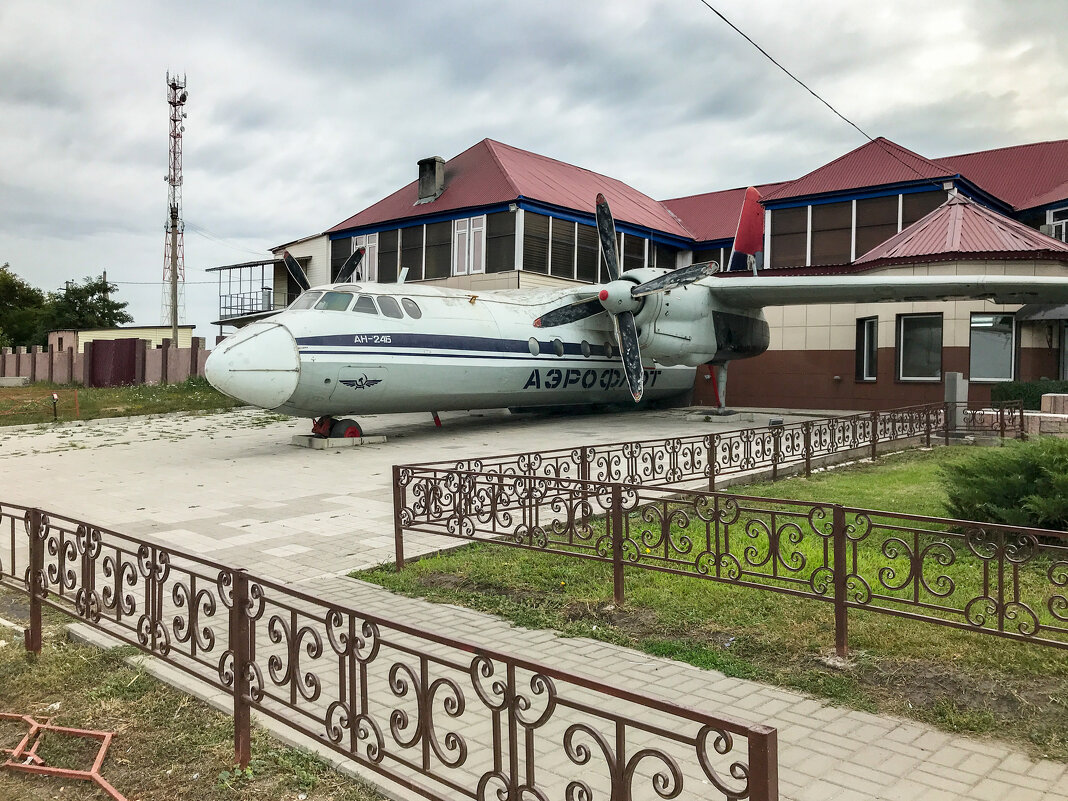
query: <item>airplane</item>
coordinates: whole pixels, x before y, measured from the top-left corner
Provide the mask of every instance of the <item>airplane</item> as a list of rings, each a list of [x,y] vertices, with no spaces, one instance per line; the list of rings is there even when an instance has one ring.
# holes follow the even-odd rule
[[[598,193],[594,211],[608,283],[551,289],[474,291],[414,284],[366,282],[358,278],[362,247],[349,256],[334,283],[311,287],[301,267],[287,251],[282,260],[303,293],[282,312],[250,324],[223,340],[208,356],[204,373],[216,389],[247,404],[313,420],[312,434],[323,437],[360,437],[363,429],[349,414],[420,412],[467,410],[508,407],[550,407],[668,401],[692,390],[698,365],[714,367],[720,409],[724,412],[727,363],[761,355],[770,345],[770,333],[763,306],[981,298],[1003,303],[1068,302],[1068,278],[998,276],[831,276],[761,277],[757,271],[763,239],[763,212],[756,189],[747,189],[727,270],[735,276],[719,276],[719,263],[699,263],[672,270],[649,268],[620,271],[614,220],[605,197]]]

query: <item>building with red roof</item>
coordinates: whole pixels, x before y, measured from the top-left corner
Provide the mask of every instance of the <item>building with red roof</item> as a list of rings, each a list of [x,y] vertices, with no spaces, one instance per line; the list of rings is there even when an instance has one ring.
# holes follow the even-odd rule
[[[425,282],[478,290],[603,282],[594,217],[594,197],[605,193],[616,217],[622,266],[672,269],[700,261],[727,263],[745,189],[738,188],[658,201],[618,179],[486,138],[450,159],[420,159],[415,180],[320,233],[281,246],[258,269],[274,276],[274,289],[264,292],[262,277],[220,294],[220,307],[240,312],[220,315],[220,324],[238,323],[285,306],[293,294],[279,257],[285,248],[300,260],[313,284],[329,283],[355,248],[365,247],[362,280]],[[1068,242],[1068,139],[931,159],[879,137],[793,180],[758,186],[765,212],[764,273],[794,275],[888,270],[937,271],[954,270],[1064,274],[1068,260],[1042,232]],[[909,375],[909,332],[923,326],[903,317],[936,314],[931,304],[885,304],[879,307],[790,307],[768,310],[773,346],[765,356],[732,367],[732,404],[858,408],[940,398],[943,369],[958,369],[973,380],[975,398],[989,397],[989,384],[1013,377],[1066,374],[1064,323],[1034,335],[1038,323],[1005,323],[1016,309],[999,309],[1000,346],[1013,356],[973,374],[970,341],[988,321],[989,305],[978,301],[955,306],[945,321],[937,371],[930,357],[925,375]],[[849,368],[864,346],[868,366]],[[796,376],[797,381],[766,381],[767,374]],[[946,238],[955,230],[958,244],[947,251]],[[928,341],[936,336],[931,319],[926,319]],[[248,263],[219,269],[256,269]]]

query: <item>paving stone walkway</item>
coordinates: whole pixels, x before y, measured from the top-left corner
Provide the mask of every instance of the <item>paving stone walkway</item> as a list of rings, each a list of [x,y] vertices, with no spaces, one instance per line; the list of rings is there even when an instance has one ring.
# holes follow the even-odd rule
[[[393,464],[598,442],[695,434],[750,424],[736,419],[708,422],[703,415],[677,411],[565,417],[512,417],[504,413],[444,416],[444,428],[435,428],[427,415],[405,415],[365,419],[367,433],[387,435],[386,444],[335,451],[314,451],[290,446],[290,435],[303,432],[307,424],[256,411],[243,410],[220,414],[109,421],[50,429],[0,430],[0,500],[39,506],[246,568],[329,600],[390,617],[448,626],[469,640],[524,654],[566,670],[615,679],[621,686],[652,692],[677,702],[779,728],[780,790],[784,799],[938,799],[1068,799],[1068,764],[1030,759],[1017,748],[994,741],[952,736],[915,722],[848,710],[790,691],[742,680],[593,640],[560,638],[548,632],[521,630],[484,613],[395,596],[379,588],[343,577],[348,571],[393,560],[390,469]],[[408,555],[442,548],[443,541],[405,539]],[[180,685],[189,679],[170,669],[171,678]]]

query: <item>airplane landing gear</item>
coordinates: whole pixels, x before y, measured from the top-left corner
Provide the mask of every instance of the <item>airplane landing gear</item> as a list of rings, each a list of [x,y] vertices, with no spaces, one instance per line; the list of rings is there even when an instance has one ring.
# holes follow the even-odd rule
[[[362,429],[357,421],[350,418],[336,419],[325,414],[323,417],[313,420],[312,432],[313,436],[321,438],[358,438],[363,436]]]

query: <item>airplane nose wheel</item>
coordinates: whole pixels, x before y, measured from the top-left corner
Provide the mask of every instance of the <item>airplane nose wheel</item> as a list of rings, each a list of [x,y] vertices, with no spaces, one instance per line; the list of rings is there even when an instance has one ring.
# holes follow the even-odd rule
[[[313,420],[312,435],[321,438],[358,438],[363,436],[362,429],[358,422],[350,418],[336,419],[330,416],[324,416]]]

